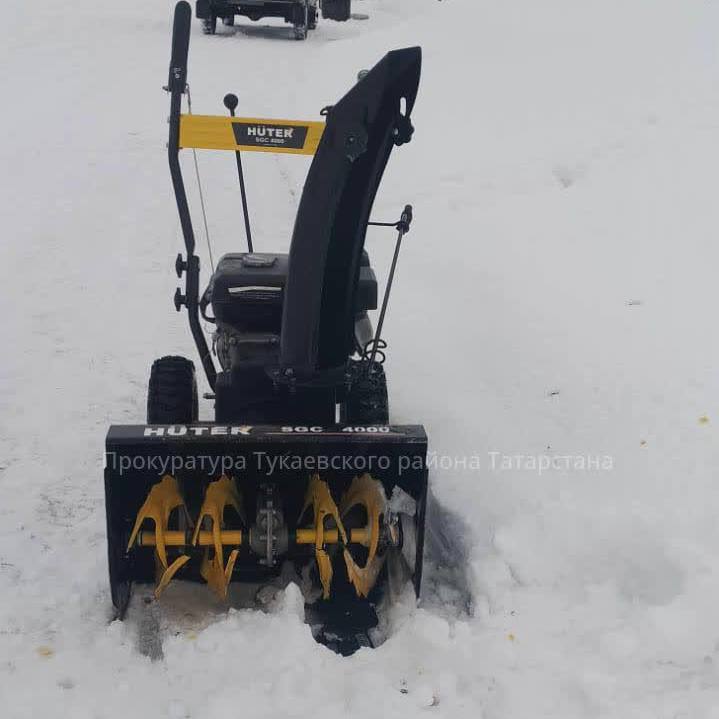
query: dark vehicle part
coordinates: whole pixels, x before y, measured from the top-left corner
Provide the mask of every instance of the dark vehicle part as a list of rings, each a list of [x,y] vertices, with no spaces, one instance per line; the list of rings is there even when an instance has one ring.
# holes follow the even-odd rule
[[[308,31],[316,28],[318,15],[318,0],[196,0],[195,10],[196,17],[202,21],[204,34],[215,34],[217,18],[221,18],[225,26],[233,26],[236,16],[244,16],[255,22],[267,17],[278,18],[293,26],[293,34],[296,39],[302,40],[306,38]],[[349,10],[350,0],[341,0],[342,9],[332,8],[329,15],[323,10],[323,17],[330,19],[345,20],[349,18]],[[346,17],[341,16],[346,12]]]
[[[198,395],[194,364],[183,357],[167,356],[155,361],[152,365],[148,389],[147,410],[147,423],[162,423],[182,424],[198,422]]]
[[[322,13],[323,18],[341,22],[349,20],[351,16],[351,0],[321,0]]]

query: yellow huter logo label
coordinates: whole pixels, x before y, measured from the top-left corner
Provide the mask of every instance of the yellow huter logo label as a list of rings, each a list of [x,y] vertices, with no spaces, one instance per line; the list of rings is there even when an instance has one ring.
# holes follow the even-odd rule
[[[179,144],[180,148],[253,151],[311,155],[315,153],[325,127],[325,122],[225,117],[221,116],[181,115]]]

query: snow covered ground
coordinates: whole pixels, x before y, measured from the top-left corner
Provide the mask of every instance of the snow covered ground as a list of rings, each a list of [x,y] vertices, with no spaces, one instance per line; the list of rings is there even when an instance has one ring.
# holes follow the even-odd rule
[[[224,92],[237,91],[244,113],[312,118],[388,49],[414,43],[424,46],[424,73],[415,119],[416,139],[394,155],[374,215],[390,219],[407,200],[415,204],[416,222],[404,248],[387,329],[394,420],[424,422],[441,464],[431,474],[434,496],[424,601],[395,608],[387,643],[343,660],[315,642],[303,621],[300,594],[290,587],[271,612],[204,610],[201,598],[184,613],[167,590],[168,620],[160,626],[164,657],[154,661],[143,654],[136,623],[109,623],[101,457],[107,425],[143,420],[148,365],[160,353],[194,354],[184,319],[172,310],[173,258],[181,246],[165,159],[166,77],[172,2],[138,0],[31,3],[5,0],[0,35],[2,95],[0,292],[3,348],[0,364],[0,716],[120,719],[126,717],[435,716],[501,719],[536,717],[694,718],[716,716],[719,703],[719,487],[719,342],[714,324],[719,253],[719,63],[717,2],[654,0],[355,0],[368,21],[323,22],[304,44],[288,40],[286,27],[244,24],[210,38],[193,29],[189,77],[196,112],[219,113]],[[294,157],[246,157],[257,247],[286,248],[307,161]],[[200,155],[216,253],[238,247],[241,239],[233,162],[224,154]],[[386,267],[393,245],[385,232],[372,230],[367,241],[375,266]]]

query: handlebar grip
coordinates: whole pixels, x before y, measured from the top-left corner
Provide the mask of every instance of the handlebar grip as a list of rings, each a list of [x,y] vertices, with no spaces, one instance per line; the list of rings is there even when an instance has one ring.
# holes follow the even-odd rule
[[[402,213],[400,220],[398,224],[398,229],[401,229],[405,234],[409,231],[411,223],[413,219],[413,209],[411,205],[406,205]]]
[[[184,92],[187,78],[187,67],[192,11],[189,3],[185,0],[181,0],[175,7],[172,38],[172,48],[168,81],[168,89],[172,92]]]

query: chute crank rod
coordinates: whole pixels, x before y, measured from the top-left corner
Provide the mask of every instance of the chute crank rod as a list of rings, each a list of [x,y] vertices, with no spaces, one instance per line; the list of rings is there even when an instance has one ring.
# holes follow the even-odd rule
[[[245,184],[240,150],[235,151],[239,180],[244,219],[248,248],[249,253],[253,253],[253,248]],[[223,100],[225,107],[229,110],[231,117],[235,117],[235,110],[239,102],[237,96],[231,93],[226,95]]]
[[[405,234],[409,232],[410,226],[413,218],[412,205],[406,205],[402,213],[400,220],[396,225],[398,232],[393,258],[386,286],[376,331],[374,339],[372,343],[372,351],[368,367],[368,372],[370,371],[374,363],[380,339],[394,276],[402,240]]]

